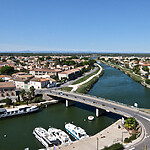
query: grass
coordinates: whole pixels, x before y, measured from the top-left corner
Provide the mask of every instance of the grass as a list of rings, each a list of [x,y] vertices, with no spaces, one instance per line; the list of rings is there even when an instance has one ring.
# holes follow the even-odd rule
[[[130,69],[125,68],[121,67],[118,65],[113,64],[111,63],[102,61],[102,62],[115,68],[120,70],[130,76],[131,78],[137,82],[141,82],[139,83],[144,82],[142,78],[143,77],[141,77],[138,75],[134,74],[132,70]]]
[[[100,68],[99,67],[96,71],[78,80],[72,83],[72,85],[78,84],[86,80],[90,77],[94,75],[99,72]]]
[[[95,83],[96,83],[100,76],[102,76],[104,72],[104,68],[101,73],[99,73],[101,74],[97,76],[92,79],[88,82],[80,86],[76,91],[76,92],[81,93],[86,93],[84,94],[88,93]]]
[[[60,89],[66,91],[71,91],[72,89],[72,87],[64,87]]]

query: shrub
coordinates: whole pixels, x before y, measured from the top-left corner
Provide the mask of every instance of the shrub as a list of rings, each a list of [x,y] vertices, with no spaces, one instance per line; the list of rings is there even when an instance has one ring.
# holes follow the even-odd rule
[[[136,134],[132,134],[132,136],[130,138],[131,141],[136,139]]]
[[[116,143],[114,144],[109,147],[106,147],[102,150],[123,150],[124,149],[123,145],[119,143]]]
[[[150,79],[147,79],[144,81],[148,84],[150,84]]]
[[[128,138],[125,138],[124,141],[124,143],[128,143],[132,141]]]
[[[9,105],[8,106],[12,104],[12,100],[8,98],[4,99],[0,101],[7,104],[5,105]]]

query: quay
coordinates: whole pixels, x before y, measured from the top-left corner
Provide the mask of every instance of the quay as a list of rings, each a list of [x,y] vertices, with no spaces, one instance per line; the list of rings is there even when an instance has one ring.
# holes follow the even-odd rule
[[[47,94],[47,96],[58,97],[63,98],[66,102],[66,107],[70,107],[68,106],[73,105],[74,102],[78,102],[82,103],[95,107],[96,112],[96,116],[98,117],[104,112],[110,112],[118,114],[125,117],[134,117],[139,122],[142,129],[142,138],[139,139],[137,143],[133,142],[135,144],[128,145],[130,146],[126,149],[130,149],[132,148],[138,150],[142,150],[145,145],[149,148],[149,149],[146,150],[150,150],[150,141],[149,143],[150,133],[150,128],[149,124],[150,120],[150,114],[140,111],[140,109],[135,107],[120,103],[110,100],[94,96],[82,94],[71,92],[64,92],[57,90],[52,90],[54,91],[49,91]]]
[[[56,147],[56,150],[94,150],[100,150],[104,148],[106,146],[111,146],[113,144],[118,143],[122,143],[122,139],[123,141],[126,137],[130,137],[130,136],[126,129],[121,126],[121,119],[120,119],[105,129],[93,136],[89,137],[89,138],[77,141],[74,141],[73,144],[67,146],[63,145],[60,147]],[[53,150],[53,148],[49,148],[49,150]],[[122,128],[118,128],[119,125]]]

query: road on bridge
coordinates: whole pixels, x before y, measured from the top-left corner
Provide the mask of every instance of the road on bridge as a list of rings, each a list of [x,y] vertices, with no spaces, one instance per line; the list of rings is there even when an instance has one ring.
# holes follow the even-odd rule
[[[70,92],[64,92],[56,90],[53,90],[46,93],[49,95],[51,95],[64,98],[70,100],[79,102],[99,108],[106,110],[108,110],[114,113],[120,114],[120,115],[128,117],[128,116],[132,116],[136,118],[137,120],[141,122],[144,127],[142,132],[146,133],[145,134],[144,137],[140,142],[135,144],[136,145],[131,146],[128,148],[125,149],[131,150],[129,149],[144,150],[144,146],[147,146],[147,150],[150,150],[150,114],[145,113],[134,107],[125,105],[126,104],[121,104],[113,101],[102,99],[104,98],[98,98],[94,96],[92,96]]]

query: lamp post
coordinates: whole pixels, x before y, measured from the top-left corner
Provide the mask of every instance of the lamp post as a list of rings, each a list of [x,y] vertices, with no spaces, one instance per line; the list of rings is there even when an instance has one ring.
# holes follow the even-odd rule
[[[98,146],[99,142],[98,144],[99,140],[97,136],[97,150],[98,150],[98,147],[99,145]]]

